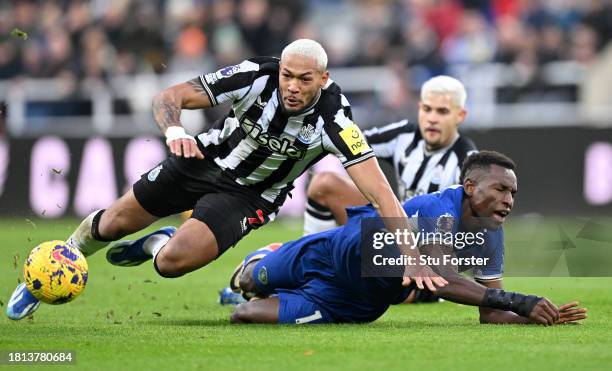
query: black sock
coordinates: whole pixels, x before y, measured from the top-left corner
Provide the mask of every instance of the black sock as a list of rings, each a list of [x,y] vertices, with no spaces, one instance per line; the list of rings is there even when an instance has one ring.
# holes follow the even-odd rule
[[[109,242],[114,241],[111,239],[106,239],[101,236],[99,232],[99,222],[103,213],[104,213],[105,209],[101,209],[93,218],[92,221],[91,230],[91,234],[95,240],[102,242]]]

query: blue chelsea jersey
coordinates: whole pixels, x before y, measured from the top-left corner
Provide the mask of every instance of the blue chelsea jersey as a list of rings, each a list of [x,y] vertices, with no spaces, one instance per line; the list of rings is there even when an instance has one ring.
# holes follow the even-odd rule
[[[457,185],[441,191],[412,198],[403,204],[404,211],[414,222],[415,232],[421,232],[421,235],[440,236],[436,233],[448,233],[449,239],[443,239],[446,244],[451,240],[455,254],[459,258],[482,258],[483,265],[462,265],[458,267],[461,272],[471,268],[475,279],[482,281],[501,279],[503,273],[504,251],[504,241],[503,230],[501,226],[495,230],[484,229],[477,231],[467,231],[461,222],[462,205],[464,194],[463,186]]]
[[[453,237],[453,248],[457,258],[484,258],[480,261],[487,263],[476,265],[461,265],[457,268],[461,271],[471,269],[475,279],[479,281],[487,281],[500,279],[503,275],[504,251],[504,239],[502,226],[495,230],[472,231],[473,234],[480,233],[469,245],[470,240],[460,241],[458,237],[465,237],[467,232],[461,222],[461,215],[462,203],[464,195],[463,186],[457,185],[438,192],[417,196],[403,203],[403,207],[407,215],[412,219],[415,233],[420,232],[422,237],[429,233],[451,233]],[[355,245],[359,245],[357,240],[360,239],[360,223],[363,218],[371,218],[379,216],[371,205],[346,209],[349,218],[343,231],[338,231],[336,238],[345,242],[349,239]]]

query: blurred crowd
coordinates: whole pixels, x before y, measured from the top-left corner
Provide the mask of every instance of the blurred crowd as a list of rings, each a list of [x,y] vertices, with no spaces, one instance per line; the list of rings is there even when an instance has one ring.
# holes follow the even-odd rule
[[[183,71],[207,72],[254,55],[279,55],[284,45],[296,38],[306,37],[320,40],[329,52],[330,67],[386,65],[397,71],[418,71],[420,82],[432,75],[446,72],[455,65],[497,62],[515,65],[527,71],[536,71],[539,66],[550,62],[572,60],[588,64],[612,38],[612,0],[289,0],[39,0],[8,0],[0,3],[0,80],[24,76],[37,78],[60,77],[76,86],[83,78],[105,79],[112,76]],[[400,95],[397,102],[406,102]],[[10,32],[16,29],[25,33]]]
[[[330,55],[330,66],[377,65],[392,63],[408,66],[420,65],[431,73],[442,73],[452,64],[493,62],[534,64],[570,59],[587,62],[612,38],[612,0],[396,0],[112,0],[56,0],[41,1],[13,0],[0,4],[0,80],[22,75],[34,77],[50,77],[67,74],[80,78],[190,69],[204,70],[233,63],[251,55],[278,55],[286,43],[298,37],[311,37],[322,41]],[[24,31],[27,36],[10,35],[14,28]]]

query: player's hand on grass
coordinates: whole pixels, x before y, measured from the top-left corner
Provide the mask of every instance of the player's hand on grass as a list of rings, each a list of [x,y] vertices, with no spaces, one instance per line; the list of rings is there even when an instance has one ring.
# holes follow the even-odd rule
[[[576,324],[581,320],[588,318],[587,312],[589,311],[585,308],[578,307],[579,302],[575,301],[564,304],[559,307],[559,317],[555,324]]]
[[[551,302],[545,298],[541,298],[538,302],[533,308],[529,315],[529,318],[533,323],[545,325],[552,325],[556,323],[560,318],[559,309]]]
[[[443,287],[449,283],[445,279],[433,272],[433,271],[430,267],[426,265],[420,266],[414,266],[406,267],[404,274],[402,285],[407,286],[411,284],[412,280],[415,280],[416,286],[420,289],[424,289],[426,286],[430,291],[435,292],[437,287]]]
[[[198,159],[204,159],[204,156],[198,147],[195,138],[185,132],[183,128],[179,126],[171,126],[166,131],[166,142],[172,154],[179,157],[191,158],[195,157]]]

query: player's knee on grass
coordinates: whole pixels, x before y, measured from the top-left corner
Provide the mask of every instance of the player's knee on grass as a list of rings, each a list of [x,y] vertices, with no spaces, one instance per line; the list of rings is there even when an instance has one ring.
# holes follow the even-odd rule
[[[322,172],[314,175],[309,184],[307,191],[307,197],[322,205],[327,206],[327,202],[334,194],[337,190],[342,189],[344,182],[340,175],[332,172]]]
[[[251,314],[249,308],[248,303],[240,303],[242,304],[237,305],[234,310],[230,317],[230,322],[233,323],[250,323],[250,316]]]
[[[269,298],[265,299],[255,300],[240,304],[236,307],[230,318],[230,323],[278,323],[278,318],[279,302],[278,298]]]

